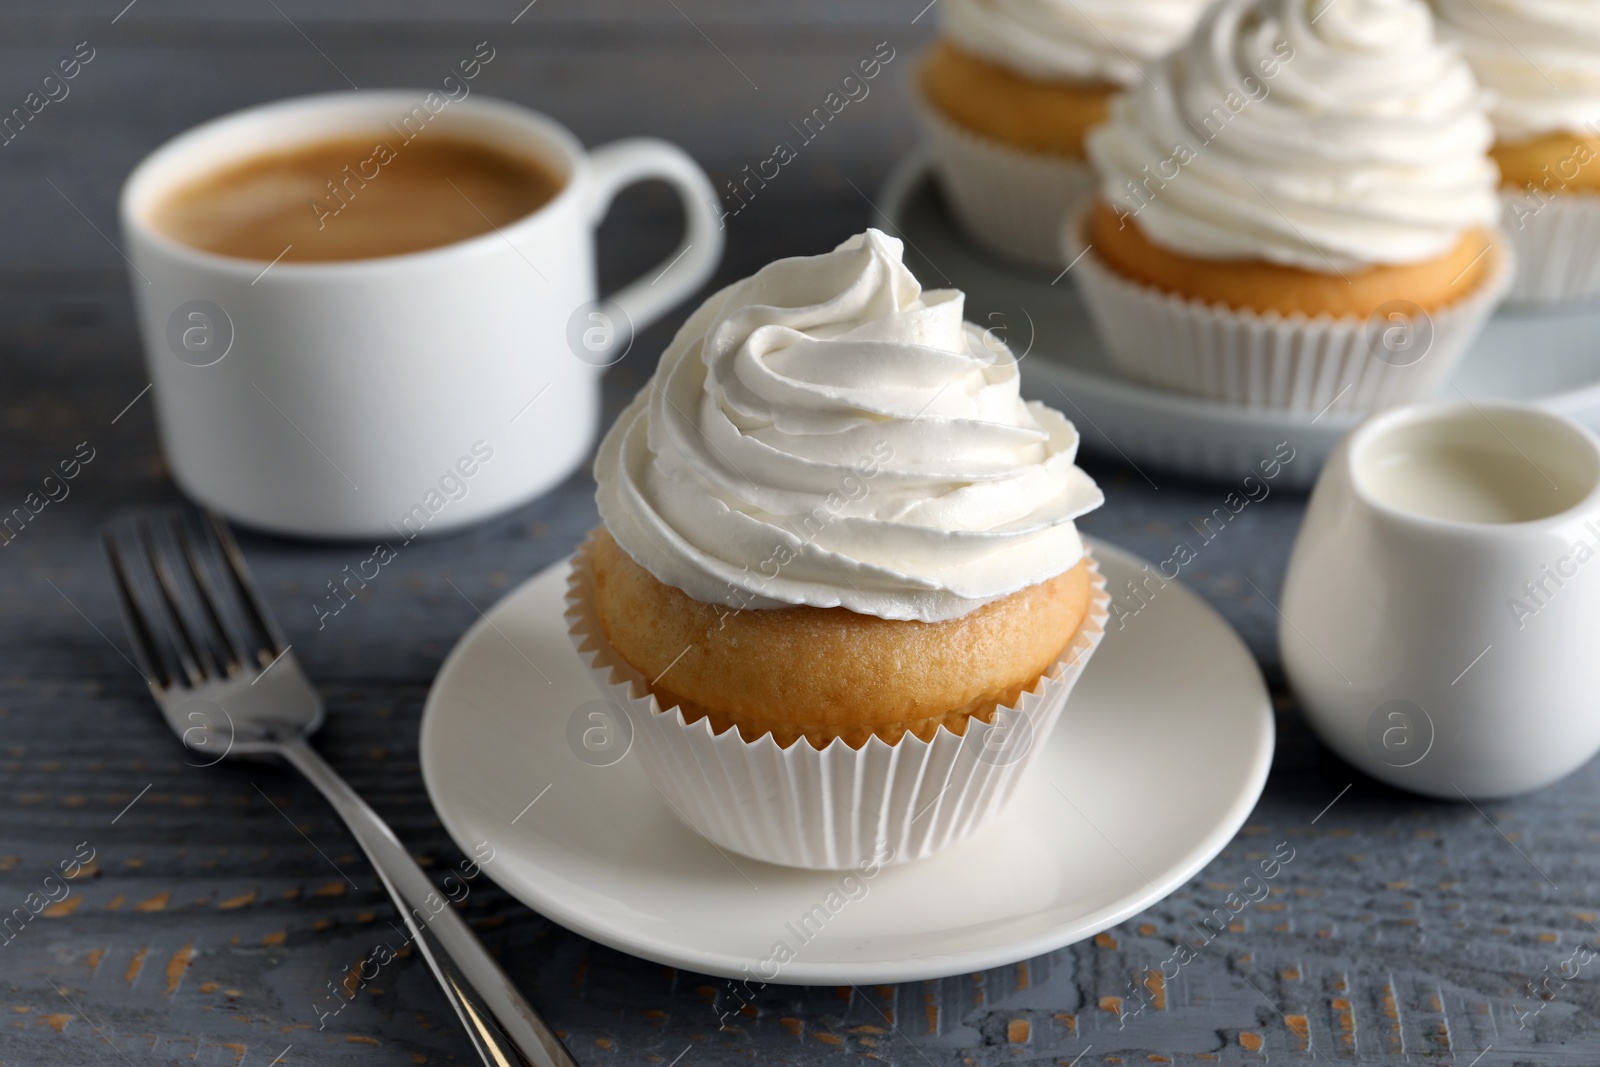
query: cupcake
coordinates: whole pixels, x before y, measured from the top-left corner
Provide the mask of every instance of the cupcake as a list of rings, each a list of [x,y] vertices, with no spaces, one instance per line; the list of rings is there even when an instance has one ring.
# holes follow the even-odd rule
[[[634,745],[651,780],[685,821],[721,847],[776,863],[833,868],[916,859],[969,834],[999,810],[1102,635],[1107,597],[1073,520],[1102,503],[1101,491],[1074,462],[1079,435],[1058,411],[1019,399],[1017,361],[1001,341],[962,319],[964,295],[954,290],[923,291],[901,260],[902,243],[871,229],[824,255],[780,260],[713,295],[678,331],[653,376],[603,440],[594,466],[602,524],[575,558],[570,594],[572,634],[606,692],[634,721]]]
[[[1435,0],[1443,32],[1458,42],[1480,81],[1495,97],[1489,114],[1496,134],[1492,154],[1500,168],[1504,227],[1517,252],[1517,271],[1508,298],[1520,302],[1545,304],[1600,296],[1600,6],[1586,0]]]
[[[1139,81],[1141,67],[1182,41],[1204,7],[1206,0],[945,0],[940,6],[941,37],[919,70],[919,108],[943,189],[959,223],[974,241],[1001,256],[1040,265],[1062,266],[1057,230],[1080,201],[1093,193],[1095,178],[1083,155],[1085,133],[1105,119],[1112,94]]]
[[[1148,80],[1113,102],[1111,119],[1088,136],[1088,152],[1101,177],[1100,197],[1062,237],[1074,256],[1087,245],[1076,279],[1109,351],[1125,374],[1163,387],[1242,405],[1309,412],[1370,410],[1430,393],[1446,380],[1510,282],[1511,252],[1497,228],[1496,170],[1487,153],[1492,137],[1481,90],[1456,50],[1436,41],[1431,14],[1420,0],[1221,0],[1207,11],[1186,44],[1148,70]]]

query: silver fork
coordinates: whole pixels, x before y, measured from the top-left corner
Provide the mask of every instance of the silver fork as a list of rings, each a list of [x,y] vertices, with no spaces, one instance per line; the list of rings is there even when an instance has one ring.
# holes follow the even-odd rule
[[[390,895],[484,1062],[495,1067],[577,1067],[560,1040],[522,997],[470,929],[411,858],[394,833],[306,741],[324,719],[321,699],[305,676],[260,597],[235,541],[222,520],[169,508],[120,520],[105,531],[105,545],[124,621],[138,664],[169,725],[190,749],[219,761],[226,755],[280,755],[311,780],[346,822]]]

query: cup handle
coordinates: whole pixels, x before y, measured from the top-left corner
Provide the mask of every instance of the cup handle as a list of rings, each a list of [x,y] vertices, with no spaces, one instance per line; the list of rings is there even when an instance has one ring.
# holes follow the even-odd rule
[[[718,202],[714,189],[702,169],[684,150],[657,138],[629,138],[594,149],[589,155],[594,177],[590,208],[591,224],[598,224],[621,188],[646,179],[663,179],[675,188],[683,205],[687,224],[684,239],[672,254],[646,274],[601,302],[622,310],[630,335],[641,331],[702,285],[714,272],[723,251],[723,233],[712,206]]]

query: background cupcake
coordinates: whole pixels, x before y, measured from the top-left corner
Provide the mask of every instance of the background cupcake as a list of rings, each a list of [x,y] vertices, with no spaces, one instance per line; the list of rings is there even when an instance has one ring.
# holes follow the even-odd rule
[[[942,36],[919,70],[921,113],[943,188],[963,229],[979,244],[1006,257],[1046,265],[1059,265],[1060,247],[1054,233],[1080,200],[1092,192],[1095,180],[1084,156],[1084,134],[1107,116],[1111,95],[1139,80],[1141,67],[1182,41],[1205,5],[1203,0],[944,0],[939,6]]]
[[[1456,51],[1437,42],[1428,8],[1419,0],[1222,0],[1208,10],[1186,45],[1147,70],[1148,80],[1114,102],[1110,120],[1089,135],[1088,152],[1102,177],[1101,198],[1064,242],[1075,256],[1087,240],[1090,249],[1075,273],[1105,343],[1124,372],[1155,384],[1240,404],[1311,411],[1370,409],[1431,392],[1447,377],[1507,286],[1510,252],[1497,232],[1496,170],[1486,151],[1492,138],[1480,88]]]
[[[1480,82],[1494,94],[1490,115],[1497,137],[1491,153],[1500,167],[1505,229],[1517,250],[1518,268],[1509,297],[1513,300],[1544,303],[1600,296],[1600,6],[1589,0],[1434,0],[1445,33],[1459,41]]]
[[[766,860],[802,866],[849,867],[889,846],[896,862],[924,856],[970,832],[1000,809],[1032,749],[1006,750],[1008,730],[1043,739],[1102,631],[1106,597],[1072,520],[1101,503],[1100,490],[1074,462],[1079,436],[1059,412],[1020,399],[1016,360],[1000,341],[963,320],[959,291],[923,291],[901,261],[901,243],[872,229],[826,255],[782,260],[716,294],[691,317],[664,354],[655,375],[606,436],[596,460],[597,498],[604,526],[580,552],[573,583],[573,633],[614,700],[632,709],[637,749],[652,780],[690,825],[722,846]]]

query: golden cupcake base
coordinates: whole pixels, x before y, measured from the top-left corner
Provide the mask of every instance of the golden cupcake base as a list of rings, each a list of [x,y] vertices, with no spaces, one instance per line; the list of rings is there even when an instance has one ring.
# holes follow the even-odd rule
[[[682,707],[689,723],[708,716],[716,733],[735,727],[748,742],[770,733],[784,748],[803,737],[820,750],[837,738],[857,749],[874,735],[891,745],[908,733],[928,741],[941,726],[959,735],[973,716],[988,722],[997,706],[1013,702],[1052,664],[1079,629],[1088,610],[1091,592],[1087,558],[1062,574],[948,621],[885,620],[840,608],[792,607],[750,611],[698,601],[658,580],[626,554],[604,528],[593,534],[586,554],[594,573],[596,614],[610,647],[644,677],[663,709]]]
[[[1600,299],[1600,137],[1569,132],[1560,132],[1518,142],[1496,144],[1491,151],[1501,170],[1502,224],[1518,253],[1518,272],[1506,300],[1523,305],[1546,306]]]
[[[1107,119],[1111,99],[1119,87],[1107,83],[1049,82],[1033,79],[965,51],[945,39],[935,45],[918,70],[918,83],[923,99],[951,121],[975,135],[1021,151],[1079,161],[1085,160],[1084,139],[1089,129]]]
[[[1044,746],[1072,690],[1105,633],[1111,601],[1093,557],[1086,557],[1087,609],[1077,630],[1031,686],[992,710],[989,721],[970,715],[961,734],[940,726],[926,740],[907,730],[891,745],[875,734],[855,748],[839,737],[821,749],[802,738],[782,747],[770,731],[750,742],[737,729],[715,730],[709,717],[690,719],[684,707],[663,708],[648,679],[612,648],[599,617],[593,552],[600,538],[593,534],[574,557],[567,594],[569,634],[605,697],[627,715],[633,725],[633,749],[654,787],[683,822],[721,848],[772,863],[811,869],[845,869],[906,863],[935,854],[987,825],[1006,807],[1025,771]]]
[[[1063,266],[1058,231],[1094,193],[1098,179],[1084,157],[1083,138],[1088,129],[1105,118],[1113,90],[1109,85],[1036,82],[966,53],[945,41],[938,43],[920,68],[913,91],[920,125],[937,170],[943,192],[968,239],[985,250],[1009,261],[1058,270]]]
[[[1317,419],[1328,413],[1362,414],[1433,394],[1447,382],[1510,285],[1516,259],[1508,238],[1496,231],[1478,262],[1484,267],[1476,285],[1453,302],[1427,310],[1409,297],[1365,292],[1359,301],[1344,304],[1360,313],[1259,311],[1182,293],[1126,275],[1119,266],[1133,258],[1121,244],[1118,267],[1102,255],[1098,241],[1086,251],[1072,273],[1112,363],[1122,376],[1169,391],[1248,408],[1300,414]],[[1325,279],[1296,293],[1296,307],[1339,307],[1332,299],[1316,304],[1310,299],[1327,290]],[[1214,264],[1215,273],[1233,285],[1251,264]],[[1279,294],[1295,289],[1276,268],[1260,273],[1264,279],[1279,282]],[[1074,233],[1092,234],[1087,220]],[[1231,291],[1219,283],[1207,295]],[[1346,285],[1336,274],[1331,282]]]
[[[1548,193],[1557,194],[1600,193],[1600,137],[1572,132],[1561,131],[1515,142],[1496,141],[1489,153],[1500,168],[1502,189],[1507,192],[1525,191],[1530,184]]]
[[[1357,270],[1318,272],[1258,260],[1226,261],[1202,259],[1171,251],[1149,240],[1135,218],[1124,219],[1107,201],[1097,201],[1086,220],[1085,235],[1104,264],[1129,280],[1185,298],[1263,314],[1366,317],[1385,303],[1402,300],[1430,312],[1460,301],[1479,289],[1484,279],[1498,268],[1490,253],[1496,235],[1484,230],[1471,230],[1445,255],[1419,263],[1373,266]]]

